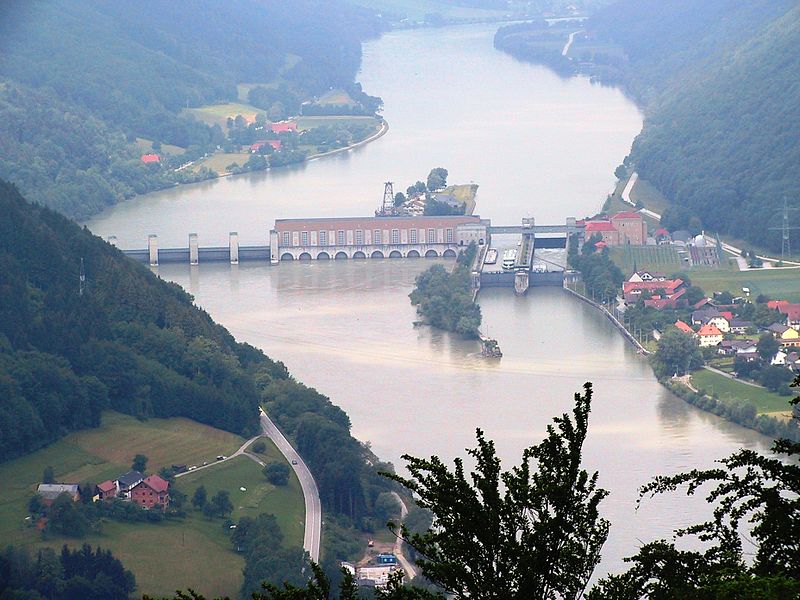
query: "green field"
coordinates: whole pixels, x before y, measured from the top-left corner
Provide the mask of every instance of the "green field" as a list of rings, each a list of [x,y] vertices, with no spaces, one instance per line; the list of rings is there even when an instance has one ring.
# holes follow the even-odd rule
[[[670,274],[683,269],[680,256],[674,246],[615,246],[609,248],[611,259],[620,267],[627,278],[633,272],[635,268],[639,270],[647,270]]]
[[[378,120],[370,116],[301,116],[297,121],[299,130],[306,130],[321,126],[336,125],[364,124],[365,123],[378,127]]]
[[[288,485],[284,487],[276,487],[267,482],[262,472],[263,467],[248,457],[239,456],[218,467],[208,468],[182,477],[177,480],[176,486],[191,498],[196,488],[203,485],[211,496],[220,490],[229,490],[234,507],[233,520],[246,516],[254,517],[265,512],[274,514],[285,537],[287,545],[302,546],[304,527],[304,507],[301,487],[293,470]],[[272,442],[265,439],[268,447],[267,453],[258,457],[265,462],[284,462],[284,459]],[[243,486],[247,491],[240,491]]]
[[[160,153],[163,153],[175,155],[180,155],[184,153],[186,149],[178,146],[162,143]],[[142,152],[145,153],[154,152],[152,145],[153,141],[143,138],[136,138],[135,142]]]
[[[143,453],[149,457],[148,473],[174,463],[192,465],[214,460],[217,454],[232,454],[244,441],[241,437],[182,418],[139,420],[119,413],[105,412],[99,428],[71,434],[44,449],[0,465],[0,539],[4,543],[25,547],[32,551],[47,546],[58,548],[65,543],[73,546],[88,543],[110,549],[136,575],[138,596],[144,593],[163,595],[190,586],[209,596],[226,595],[235,596],[241,583],[243,558],[233,551],[219,519],[210,521],[191,511],[186,520],[166,521],[159,524],[104,522],[101,532],[79,540],[57,537],[43,541],[38,531],[25,523],[26,507],[46,466],[53,466],[58,482],[99,482],[128,471],[134,453]],[[302,540],[302,524],[296,524],[303,516],[302,495],[296,482],[277,492],[263,477],[260,466],[245,456],[187,476],[187,482],[178,481],[179,489],[192,488],[201,475],[218,487],[226,483],[238,511],[234,515],[265,511],[275,514],[289,541]],[[248,488],[249,495],[237,497],[241,485]]]
[[[210,125],[218,124],[225,130],[226,122],[228,117],[234,118],[240,114],[249,122],[253,121],[258,112],[263,112],[257,108],[247,104],[239,103],[221,103],[204,106],[199,108],[186,109],[185,112],[194,116],[199,120]]]
[[[221,175],[227,172],[227,167],[234,162],[241,166],[247,162],[251,155],[248,153],[227,153],[219,152],[199,161],[192,165],[192,169],[196,171],[203,167],[205,167]]]
[[[327,92],[317,99],[316,104],[323,105],[329,105],[340,106],[344,105],[349,106],[356,106],[356,102],[352,98],[346,91],[339,89],[335,89]]]
[[[760,269],[744,271],[729,269],[702,269],[688,271],[693,283],[703,288],[709,295],[715,291],[728,291],[735,296],[742,296],[742,287],[750,288],[752,300],[760,294],[777,299],[784,299],[794,302],[800,302],[800,269]]]
[[[696,388],[705,390],[707,394],[716,393],[720,400],[736,399],[748,400],[754,404],[759,413],[790,412],[789,401],[791,397],[784,397],[763,388],[756,388],[705,369],[701,369],[692,373],[692,382]]]

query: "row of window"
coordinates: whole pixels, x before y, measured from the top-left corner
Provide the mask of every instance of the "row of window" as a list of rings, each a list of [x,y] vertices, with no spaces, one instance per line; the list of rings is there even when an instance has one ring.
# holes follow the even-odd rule
[[[365,245],[365,231],[360,229],[354,231],[336,230],[336,244],[329,244],[328,231],[318,231],[318,244],[313,244],[309,231],[301,231],[298,240],[293,239],[292,232],[287,231],[283,232],[282,247],[299,246],[304,247],[312,245],[326,246],[331,245],[344,246],[353,244],[359,246]],[[436,243],[436,229],[429,228],[425,237],[426,230],[408,229],[408,243],[412,244],[425,243]],[[388,244],[397,245],[401,243],[401,234],[399,229],[391,229]],[[372,239],[371,244],[378,245],[384,244],[382,230],[376,228],[372,233]],[[454,243],[454,228],[447,228],[444,232],[444,242],[449,243]],[[427,242],[419,241],[424,236]],[[348,242],[348,232],[352,241]]]

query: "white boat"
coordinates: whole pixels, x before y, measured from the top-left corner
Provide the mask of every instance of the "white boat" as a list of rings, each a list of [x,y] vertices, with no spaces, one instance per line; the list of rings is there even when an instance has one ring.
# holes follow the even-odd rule
[[[496,264],[497,260],[498,254],[497,250],[492,248],[487,251],[486,259],[483,263],[491,265]]]
[[[505,270],[512,270],[516,261],[517,253],[517,249],[509,249],[504,252],[502,263],[502,268]]]

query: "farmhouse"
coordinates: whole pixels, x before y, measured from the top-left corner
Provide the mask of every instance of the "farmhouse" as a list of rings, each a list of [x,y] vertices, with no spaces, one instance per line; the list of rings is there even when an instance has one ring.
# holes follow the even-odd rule
[[[153,153],[149,153],[147,154],[143,154],[140,158],[141,162],[145,164],[160,164],[160,155]]]
[[[170,483],[157,475],[150,475],[130,490],[130,499],[141,507],[146,509],[159,508],[166,508],[169,504],[170,500],[168,490]]]
[[[722,342],[724,337],[722,332],[713,324],[708,324],[701,327],[697,334],[700,347],[705,347],[716,346]]]

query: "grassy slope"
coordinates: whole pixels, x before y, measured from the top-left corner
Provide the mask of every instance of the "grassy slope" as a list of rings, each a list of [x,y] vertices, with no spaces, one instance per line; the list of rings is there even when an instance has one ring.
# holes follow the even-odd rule
[[[203,167],[207,168],[219,174],[223,174],[227,172],[227,168],[231,163],[236,163],[241,167],[247,162],[251,155],[248,153],[225,153],[219,152],[199,161],[192,166],[193,170],[198,170]]]
[[[198,108],[187,109],[184,112],[192,115],[199,120],[210,125],[219,124],[225,130],[227,118],[229,117],[234,118],[240,114],[249,122],[255,119],[256,114],[261,111],[257,108],[248,104],[228,102],[208,105]]]
[[[37,530],[25,526],[26,505],[47,465],[53,466],[58,482],[101,481],[119,474],[129,468],[132,455],[140,451],[149,457],[149,473],[174,463],[198,464],[235,451],[243,441],[241,437],[182,418],[156,419],[141,422],[129,416],[107,412],[100,428],[71,434],[53,445],[29,455],[0,465],[0,538],[4,544],[15,544],[33,550],[45,546],[59,547],[64,543],[76,545],[86,542],[111,549],[136,576],[138,585],[137,593],[167,594],[179,587],[191,587],[210,596],[236,594],[241,583],[243,559],[233,551],[219,520],[210,522],[197,514],[190,513],[186,520],[155,524],[129,524],[110,521],[103,524],[102,532],[82,540],[63,538],[43,540]],[[302,540],[303,501],[299,485],[294,479],[287,488],[277,490],[267,483],[255,462],[243,457],[190,476],[177,484],[180,490],[193,492],[201,476],[210,482],[209,490],[228,489],[236,507],[233,517],[270,511],[275,514],[289,542],[299,544]],[[240,484],[248,488],[248,494],[237,497]],[[268,455],[277,459],[277,450],[268,444]]]
[[[682,270],[680,257],[675,247],[671,246],[618,246],[609,248],[611,258],[623,271],[627,275],[634,271],[634,266],[640,270],[649,270],[669,274]]]
[[[703,389],[709,394],[716,393],[722,401],[730,398],[749,400],[755,405],[759,413],[789,412],[789,398],[781,396],[762,388],[756,388],[707,370],[701,369],[692,373],[692,380],[695,387]]]
[[[299,130],[305,130],[320,126],[335,125],[344,125],[368,123],[377,126],[377,119],[370,116],[301,116],[297,121]]]

